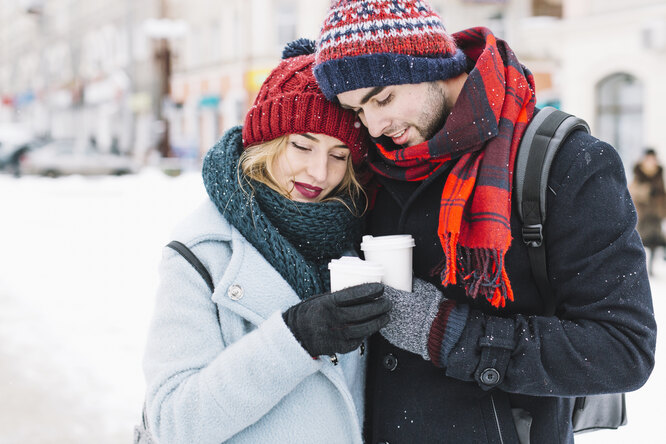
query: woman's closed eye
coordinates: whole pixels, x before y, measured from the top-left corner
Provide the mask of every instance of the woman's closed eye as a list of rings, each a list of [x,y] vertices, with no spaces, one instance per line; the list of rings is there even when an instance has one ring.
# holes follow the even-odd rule
[[[292,141],[291,144],[293,147],[301,151],[311,151],[311,148],[304,146],[298,144]]]
[[[334,159],[342,161],[346,161],[348,156],[348,154],[340,153],[331,153],[331,155]]]

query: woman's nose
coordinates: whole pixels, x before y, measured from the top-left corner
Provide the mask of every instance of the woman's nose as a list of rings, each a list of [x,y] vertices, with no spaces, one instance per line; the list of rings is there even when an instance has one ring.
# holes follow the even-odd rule
[[[326,179],[328,170],[328,153],[316,156],[313,156],[308,166],[308,172],[319,184],[323,183]]]

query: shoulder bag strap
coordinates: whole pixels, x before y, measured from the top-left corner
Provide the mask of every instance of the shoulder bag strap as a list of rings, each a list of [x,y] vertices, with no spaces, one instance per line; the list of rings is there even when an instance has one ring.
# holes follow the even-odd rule
[[[166,245],[171,248],[177,252],[186,259],[201,276],[203,278],[211,292],[211,294],[214,290],[214,286],[213,281],[210,274],[206,268],[197,257],[187,246],[182,243],[175,240]]]

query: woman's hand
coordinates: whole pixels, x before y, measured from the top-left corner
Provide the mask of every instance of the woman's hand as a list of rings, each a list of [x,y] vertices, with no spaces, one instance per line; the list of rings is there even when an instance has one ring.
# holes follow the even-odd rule
[[[357,348],[365,338],[376,332],[388,323],[391,304],[387,297],[383,295],[384,288],[382,284],[374,283],[369,283],[347,288],[336,292],[316,295],[289,308],[283,315],[285,322],[299,342],[311,356],[330,355],[337,353],[347,353]]]

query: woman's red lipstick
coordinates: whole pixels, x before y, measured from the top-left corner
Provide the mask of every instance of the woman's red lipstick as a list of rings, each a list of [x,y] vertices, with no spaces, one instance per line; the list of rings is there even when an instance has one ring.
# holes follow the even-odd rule
[[[323,189],[306,183],[294,182],[294,186],[297,191],[303,196],[308,199],[316,199],[321,193]]]

